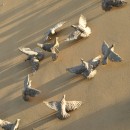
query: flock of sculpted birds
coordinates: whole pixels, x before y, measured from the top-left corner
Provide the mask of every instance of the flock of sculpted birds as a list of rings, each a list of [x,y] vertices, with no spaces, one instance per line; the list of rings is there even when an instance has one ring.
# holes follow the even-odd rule
[[[102,51],[103,57],[100,55],[88,61],[84,61],[83,59],[79,59],[81,60],[81,64],[70,68],[65,69],[71,73],[80,74],[89,79],[93,78],[96,74],[97,70],[96,72],[97,65],[98,67],[101,62],[103,65],[107,64],[108,60],[108,59],[113,62],[120,62],[123,60],[122,59],[118,54],[114,52],[114,45],[109,46],[106,42],[105,40],[102,45]],[[57,118],[62,119],[60,120],[66,119],[70,116],[69,111],[72,111],[77,109],[82,105],[82,101],[66,101],[66,97],[65,95],[58,101],[49,101],[51,102],[43,101],[44,104],[57,112]],[[44,38],[44,42],[43,44],[39,43],[36,45],[46,51],[50,52],[52,57],[52,60],[56,60],[58,57],[59,50],[58,49],[59,46],[58,37],[56,37],[53,43],[48,43],[49,40],[52,39],[52,35],[56,34],[58,29],[62,27],[66,22],[64,21],[57,24],[53,27],[49,29]],[[89,37],[91,33],[91,28],[87,26],[87,22],[85,17],[82,14],[79,19],[79,24],[77,25],[71,25],[75,30],[68,37],[65,41],[72,41],[81,38]],[[18,49],[23,53],[27,55],[27,59],[24,61],[28,61],[27,60],[31,63],[33,73],[37,71],[39,68],[39,64],[45,57],[43,51],[41,51],[41,49],[36,48],[32,50],[33,49],[21,47]],[[42,92],[32,87],[30,78],[28,74],[25,78],[24,82],[23,97],[24,101],[29,101],[29,97],[34,97],[41,93]],[[112,7],[119,7],[124,6],[127,2],[124,0],[102,0],[102,9],[106,11],[108,11],[112,9]],[[18,130],[19,127],[20,119],[18,119],[13,123],[0,119],[0,126],[5,130]]]

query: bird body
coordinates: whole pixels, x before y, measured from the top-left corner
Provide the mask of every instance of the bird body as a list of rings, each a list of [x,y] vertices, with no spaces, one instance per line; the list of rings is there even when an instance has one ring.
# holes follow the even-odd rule
[[[25,61],[27,61],[27,60],[30,61],[32,67],[32,71],[35,72],[39,69],[39,65],[41,65],[38,63],[44,59],[44,55],[43,52],[39,51],[36,47],[34,50],[32,50],[29,48],[20,47],[19,50],[28,56],[26,60]]]
[[[55,34],[56,34],[57,30],[63,26],[66,22],[67,21],[63,21],[58,23],[57,24],[48,30],[48,32],[47,32],[45,37],[44,38],[44,42],[45,42],[50,39],[51,39],[51,36]]]
[[[56,111],[57,111],[57,117],[62,120],[62,119],[66,119],[71,116],[70,115],[68,112],[71,111],[78,109],[82,104],[82,101],[66,101],[65,96],[65,94],[62,99],[59,101],[44,102],[48,107]]]
[[[71,25],[71,28],[72,26],[75,30],[75,31],[71,33],[65,41],[70,41],[78,39],[80,36],[82,38],[89,37],[89,36],[91,33],[91,28],[87,26],[87,22],[85,17],[82,15],[80,15],[79,22],[79,24],[77,25]]]
[[[100,63],[101,56],[100,55],[96,57],[87,62],[82,59],[81,60],[82,64],[80,64],[80,65],[65,69],[68,71],[72,73],[78,74],[82,74],[84,76],[89,79],[94,77],[97,71],[95,69]]]
[[[23,99],[26,101],[30,100],[29,99],[29,97],[34,97],[41,93],[39,90],[32,88],[31,83],[32,81],[30,79],[29,74],[25,77],[24,84],[23,95]]]
[[[120,56],[116,53],[114,51],[114,45],[111,45],[109,48],[109,46],[106,42],[105,40],[102,45],[102,53],[104,56],[102,60],[102,64],[104,65],[107,64],[108,60],[108,59],[114,62],[121,62],[122,60]]]
[[[58,48],[59,46],[58,38],[57,36],[54,42],[55,43],[48,43],[40,44],[42,43],[37,43],[37,46],[43,49],[44,50],[52,53],[52,59],[55,60],[58,58],[57,52],[58,54],[59,52]]]

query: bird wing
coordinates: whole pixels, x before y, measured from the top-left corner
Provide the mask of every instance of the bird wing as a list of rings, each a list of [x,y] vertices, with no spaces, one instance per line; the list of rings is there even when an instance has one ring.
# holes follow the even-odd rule
[[[101,56],[101,55],[98,56],[89,61],[89,63],[92,67],[92,69],[94,69],[100,64]]]
[[[28,86],[32,85],[31,84],[31,80],[29,78],[29,74],[25,77],[24,82],[24,87],[25,89],[29,87]]]
[[[59,109],[60,102],[56,101],[53,101],[49,102],[44,102],[48,107],[56,111],[60,110]]]
[[[20,118],[19,121],[17,119],[13,125],[11,130],[18,130],[20,121]]]
[[[28,95],[32,97],[34,97],[41,93],[42,92],[38,90],[30,87],[27,91],[28,91]]]
[[[52,57],[52,60],[55,60],[59,57],[58,56],[56,52],[56,48],[58,52],[59,51],[56,47],[52,47],[51,49],[52,55],[51,53]]]
[[[20,51],[27,55],[37,55],[38,53],[34,51],[29,48],[26,48],[22,47],[18,49],[20,50]]]
[[[79,66],[70,67],[72,68],[67,68],[66,70],[72,73],[79,74],[80,74],[85,71],[85,67],[82,65],[77,65]]]
[[[42,50],[42,49],[38,47],[37,47],[32,50],[38,53],[43,51]]]
[[[90,71],[86,69],[82,74],[84,77],[88,77],[91,71]]]
[[[57,37],[54,42],[54,46],[52,46],[58,48],[59,47],[59,43],[57,39]]]
[[[85,70],[89,70],[91,65],[87,62],[83,60],[82,63],[82,64],[85,68]]]
[[[36,59],[31,59],[32,71],[35,72],[39,69],[39,61],[36,57]]]
[[[58,57],[57,53],[52,53],[52,60],[55,61]]]
[[[66,101],[66,105],[65,108],[66,106],[66,111],[72,111],[77,109],[82,105],[82,101]]]
[[[62,22],[57,23],[52,29],[56,30],[61,27],[64,26],[62,25],[66,23],[66,21],[62,21]]]
[[[13,123],[3,120],[0,119],[0,125],[3,129],[7,130],[11,129],[11,128],[13,125]]]
[[[50,29],[43,35],[45,35],[43,39],[43,43],[47,42],[46,41],[50,39],[51,34],[51,30]]]
[[[108,57],[111,61],[117,62],[121,62],[122,60],[122,59],[118,54],[113,51],[111,51]]]
[[[107,51],[109,48],[108,44],[104,41],[102,45],[102,54],[105,55],[106,55]]]
[[[72,32],[65,41],[72,41],[78,39],[78,38],[81,34],[82,33],[78,30],[77,30],[73,32]]]
[[[79,20],[79,25],[80,25],[85,28],[87,24],[86,18],[81,14]]]

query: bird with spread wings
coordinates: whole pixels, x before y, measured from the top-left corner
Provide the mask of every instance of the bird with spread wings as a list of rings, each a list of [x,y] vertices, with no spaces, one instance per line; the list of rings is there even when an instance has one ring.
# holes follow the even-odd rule
[[[56,111],[57,113],[57,117],[62,120],[62,119],[66,119],[71,116],[70,115],[68,112],[71,111],[73,111],[77,109],[82,105],[82,101],[66,101],[65,96],[66,98],[65,94],[62,99],[59,101],[54,101],[48,102],[44,101],[43,103],[44,103],[50,108]]]

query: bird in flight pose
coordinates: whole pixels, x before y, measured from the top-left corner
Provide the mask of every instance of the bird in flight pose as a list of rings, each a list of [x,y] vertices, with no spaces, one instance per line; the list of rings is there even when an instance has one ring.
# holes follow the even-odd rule
[[[41,93],[42,92],[36,89],[32,88],[31,82],[32,82],[30,79],[29,74],[25,77],[24,84],[23,95],[23,99],[26,101],[30,100],[29,99],[29,97],[34,97]]]
[[[63,21],[58,23],[57,24],[48,30],[48,33],[47,31],[44,38],[44,42],[45,42],[50,39],[51,39],[51,36],[57,33],[57,30],[63,26],[66,22],[67,21]]]
[[[62,120],[65,119],[66,119],[71,116],[70,115],[68,112],[71,111],[73,111],[77,109],[82,105],[82,101],[66,101],[66,96],[64,95],[62,99],[60,101],[56,101],[46,102],[46,101],[42,103],[44,103],[50,108],[56,111],[57,113],[57,117]]]
[[[92,59],[87,62],[85,61],[81,58],[81,64],[80,65],[65,69],[68,71],[72,73],[79,74],[81,74],[85,77],[89,79],[93,78],[95,76],[97,71],[95,70],[100,63],[101,55],[98,56]]]
[[[76,40],[80,38],[82,38],[89,37],[91,33],[91,28],[87,26],[87,22],[85,17],[81,14],[79,20],[79,24],[77,25],[71,25],[71,27],[72,27],[76,30],[72,32],[65,41],[71,41]]]
[[[58,57],[58,55],[57,55],[59,52],[58,48],[59,46],[58,37],[56,37],[54,43],[48,43],[40,44],[42,43],[37,43],[37,46],[41,48],[46,51],[51,52],[52,56],[52,59],[53,61],[57,59]]]
[[[102,53],[104,57],[103,56],[102,63],[103,65],[107,64],[109,58],[110,61],[117,62],[121,62],[122,60],[122,59],[118,54],[114,52],[114,45],[112,44],[109,48],[109,46],[106,42],[105,40],[102,45]]]

